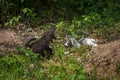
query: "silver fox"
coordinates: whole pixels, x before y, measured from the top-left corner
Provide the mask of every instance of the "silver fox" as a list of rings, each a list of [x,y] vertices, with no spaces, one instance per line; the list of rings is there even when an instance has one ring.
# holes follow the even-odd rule
[[[78,48],[83,45],[87,45],[93,47],[94,47],[98,46],[95,40],[96,39],[88,38],[81,38],[81,39],[77,41],[76,39],[72,37],[68,37],[68,41],[64,44],[66,47],[74,47]]]

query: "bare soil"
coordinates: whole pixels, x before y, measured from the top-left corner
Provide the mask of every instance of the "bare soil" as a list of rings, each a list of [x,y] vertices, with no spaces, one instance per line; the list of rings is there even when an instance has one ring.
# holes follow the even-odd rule
[[[24,41],[27,36],[37,35],[37,36],[41,34],[42,32],[43,31],[39,28],[33,28],[35,29],[30,28],[27,28],[21,24],[22,25],[18,25],[18,27],[14,29],[1,29],[0,32],[0,55],[3,55],[11,53],[18,53],[16,49],[17,46],[19,46],[23,47],[24,45]]]
[[[85,63],[85,68],[88,73],[94,73],[98,75],[100,77],[105,77],[106,79],[107,80],[119,80],[120,78],[120,71],[119,73],[120,69],[120,40],[115,40],[117,41],[108,42],[110,43],[99,44],[99,46],[95,48],[92,49],[90,53],[91,55],[91,57],[88,62]]]

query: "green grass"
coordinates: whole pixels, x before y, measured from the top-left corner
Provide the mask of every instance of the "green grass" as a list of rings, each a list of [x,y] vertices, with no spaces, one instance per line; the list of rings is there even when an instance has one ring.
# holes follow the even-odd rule
[[[65,55],[64,53],[64,49],[63,45],[59,44],[59,42],[57,41],[55,41],[54,50],[54,55],[52,56],[50,60],[45,59],[45,58],[41,60],[37,55],[32,52],[29,48],[25,50],[19,47],[18,50],[21,54],[21,55],[12,54],[12,53],[7,55],[0,58],[0,79],[3,80],[105,80],[101,78],[97,78],[96,75],[93,75],[91,76],[87,74],[83,66],[82,60],[89,57],[88,53],[87,55],[87,50],[89,50],[89,47],[85,46],[84,46],[77,50],[75,54],[71,53],[69,53],[74,55]],[[80,58],[80,60],[77,59]]]
[[[32,53],[30,49],[26,50],[22,50],[20,51],[24,54],[20,55],[10,54],[2,57],[0,60],[0,78],[3,80],[88,80],[88,78],[87,74],[86,74],[82,64],[74,57],[73,56],[69,57],[65,56],[63,53],[63,49],[61,45],[57,44],[54,46],[56,46],[55,50],[55,54],[51,59],[51,60],[44,59],[44,60],[39,59],[36,54]]]

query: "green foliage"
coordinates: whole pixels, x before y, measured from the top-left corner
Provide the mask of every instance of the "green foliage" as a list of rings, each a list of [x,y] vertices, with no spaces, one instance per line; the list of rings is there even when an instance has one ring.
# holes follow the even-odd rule
[[[116,70],[117,74],[120,74],[120,64],[117,64],[116,66]]]
[[[113,34],[117,36],[119,35],[119,31],[120,27],[115,25],[115,21],[116,22],[114,18],[108,17],[105,18],[99,14],[98,14],[94,12],[90,13],[86,15],[84,15],[80,17],[73,17],[75,18],[70,21],[64,20],[60,20],[56,25],[56,26],[58,29],[60,36],[65,37],[67,35],[71,35],[76,38],[79,39],[79,38],[88,36],[91,37],[104,38],[108,39],[112,36],[109,36],[109,33],[115,33]],[[111,31],[114,29],[114,32]],[[66,35],[63,34],[65,33]]]
[[[18,17],[14,17],[7,22],[6,21],[5,26],[7,26],[14,27],[16,23],[17,24],[21,18],[21,16],[16,16]]]
[[[63,53],[65,52],[63,46],[58,43],[60,42],[56,42],[55,46],[54,44],[54,49],[55,53],[54,51],[55,56],[56,60],[55,58],[56,63],[60,64],[56,66],[52,66],[52,68],[51,66],[52,70],[51,74],[56,74],[53,76],[53,80],[57,80],[55,79],[62,80],[88,80],[88,76],[86,74],[82,64],[80,63],[82,62],[77,61],[77,60],[74,56],[68,57]],[[53,73],[55,72],[58,74]]]
[[[9,19],[6,17],[14,18],[14,17],[19,15],[22,16],[23,20],[27,15],[29,21],[31,22],[28,22],[36,26],[37,24],[40,25],[35,21],[34,23],[34,20],[30,21],[32,19],[36,17],[34,16],[38,16],[35,18],[40,18],[39,22],[43,21],[45,19],[49,20],[51,23],[51,20],[55,19],[54,23],[55,21],[56,23],[59,19],[60,18],[66,19],[71,21],[75,18],[82,18],[85,20],[82,20],[88,23],[86,25],[90,26],[94,26],[91,24],[94,24],[96,26],[100,26],[97,24],[102,24],[109,25],[114,24],[114,23],[119,21],[120,19],[120,15],[119,17],[120,12],[119,7],[120,9],[119,1],[109,0],[104,1],[98,0],[65,0],[59,1],[61,0],[43,0],[45,1],[39,0],[41,1],[35,0],[37,1],[31,0],[1,0],[0,3],[1,11],[2,13],[0,14],[1,16],[1,23],[9,22]],[[11,23],[10,23],[11,25],[13,24]],[[81,23],[83,23],[82,21]],[[83,26],[84,28],[84,25]]]
[[[0,66],[1,70],[0,68],[0,73],[1,77],[0,75],[1,78],[6,80],[7,79],[12,78],[10,79],[15,79],[15,76],[17,76],[21,74],[22,72],[21,71],[23,66],[21,65],[25,62],[22,58],[22,57],[15,55],[9,55],[5,56],[5,57],[0,59]],[[10,76],[10,74],[11,74],[11,75]]]
[[[28,80],[33,79],[38,80],[42,79],[49,80],[88,80],[88,78],[87,74],[86,74],[82,64],[73,57],[75,56],[68,57],[64,55],[64,53],[63,46],[59,44],[56,42],[54,51],[55,50],[54,54],[55,54],[51,60],[45,60],[47,59],[41,61],[30,49],[25,50],[19,47],[17,48],[18,50],[22,55],[9,54],[9,55],[4,56],[1,58],[0,59],[0,78],[6,80],[10,79],[11,80]]]
[[[64,49],[62,45],[56,44],[55,43],[54,51],[56,52],[54,52],[57,58],[57,60],[58,58],[60,62],[61,61],[63,57],[64,51]]]
[[[35,55],[37,54],[33,54],[30,50],[25,50],[24,52],[25,54],[23,55],[19,55],[11,54],[4,56],[0,59],[0,69],[1,67],[0,72],[0,78],[6,80],[10,79],[11,80],[15,80],[13,79],[20,80],[25,79],[29,80],[33,75],[37,80],[38,76],[39,78],[43,75],[39,74],[39,75],[34,72],[38,71],[38,74],[41,68],[37,68],[40,67],[35,65],[37,65],[39,60],[37,56]],[[23,51],[21,48],[22,52],[23,52]]]
[[[34,11],[28,8],[24,8],[23,11],[23,15],[25,15],[29,17],[35,17],[36,14],[33,12]]]

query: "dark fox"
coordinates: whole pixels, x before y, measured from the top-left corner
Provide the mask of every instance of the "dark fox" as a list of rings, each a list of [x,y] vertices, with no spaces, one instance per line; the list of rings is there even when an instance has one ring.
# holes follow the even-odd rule
[[[51,42],[52,42],[53,39],[56,39],[55,34],[54,36],[55,29],[51,29],[49,30],[44,33],[43,34],[40,39],[34,42],[35,43],[30,46],[30,47],[34,53],[37,53],[40,57],[44,57],[49,58],[53,53],[52,52],[52,48],[49,47]]]

